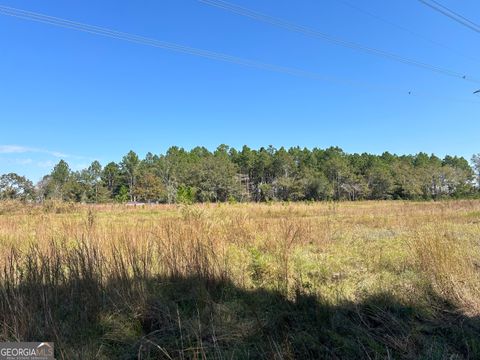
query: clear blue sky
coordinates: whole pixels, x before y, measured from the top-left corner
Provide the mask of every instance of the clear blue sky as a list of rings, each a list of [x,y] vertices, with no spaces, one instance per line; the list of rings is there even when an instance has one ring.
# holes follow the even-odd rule
[[[117,161],[132,148],[142,156],[147,152],[162,153],[172,144],[190,149],[198,144],[213,149],[222,142],[235,147],[286,146],[318,147],[339,146],[348,152],[437,153],[440,157],[448,153],[468,157],[480,151],[480,98],[472,94],[480,85],[359,52],[227,12],[192,0],[102,1],[80,0],[0,0],[0,4],[258,61],[301,69],[327,76],[392,89],[376,90],[361,86],[349,86],[341,82],[327,82],[231,64],[0,15],[0,173],[14,171],[38,181],[62,157],[75,169],[88,165],[91,160]],[[375,0],[365,1],[347,0],[366,10],[422,36],[414,35],[349,7],[337,0],[260,1],[231,0],[238,4],[336,36],[480,78],[480,35],[431,10],[416,0],[390,1]],[[480,24],[480,1],[439,0],[443,4]],[[444,44],[439,47],[423,38]]]

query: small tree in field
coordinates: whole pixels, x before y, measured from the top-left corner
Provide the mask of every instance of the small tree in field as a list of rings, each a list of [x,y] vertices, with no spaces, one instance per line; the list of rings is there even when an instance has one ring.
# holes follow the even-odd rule
[[[128,188],[126,186],[122,185],[120,188],[119,192],[115,198],[117,202],[123,203],[127,202],[130,198],[130,196]]]

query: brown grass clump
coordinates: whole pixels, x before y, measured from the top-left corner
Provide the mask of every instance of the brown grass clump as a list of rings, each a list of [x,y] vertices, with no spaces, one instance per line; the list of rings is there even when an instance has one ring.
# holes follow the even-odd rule
[[[454,226],[445,225],[440,222],[435,226],[429,225],[418,231],[412,239],[412,245],[419,269],[428,276],[435,291],[445,298],[451,301],[468,313],[475,314],[480,313],[480,245],[478,233],[472,229],[459,229]]]
[[[117,205],[88,206],[52,203],[41,206],[0,203],[0,341],[55,341],[59,359],[224,359],[263,358],[267,359],[322,358],[342,359],[405,358],[409,359],[480,358],[480,241],[480,201],[451,201],[426,203],[402,202],[317,203],[309,204],[240,204],[124,207]]]

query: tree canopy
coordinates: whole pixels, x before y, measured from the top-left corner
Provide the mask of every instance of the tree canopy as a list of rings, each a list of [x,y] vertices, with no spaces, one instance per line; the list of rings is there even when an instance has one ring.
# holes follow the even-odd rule
[[[97,160],[82,171],[73,171],[63,159],[34,187],[30,181],[16,174],[7,174],[0,177],[0,199],[42,200],[50,198],[71,201],[95,203],[117,201],[121,202],[132,201],[163,203],[188,202],[267,201],[343,200],[382,199],[434,199],[478,196],[480,177],[480,154],[472,158],[472,167],[465,158],[447,155],[443,159],[424,153],[413,155],[397,155],[386,152],[380,155],[368,154],[348,154],[338,147],[323,149],[261,147],[258,151],[245,146],[240,151],[222,144],[213,152],[203,147],[196,147],[189,151],[178,147],[170,147],[166,153],[157,155],[148,153],[143,160],[132,150],[118,163],[110,162],[104,168]]]

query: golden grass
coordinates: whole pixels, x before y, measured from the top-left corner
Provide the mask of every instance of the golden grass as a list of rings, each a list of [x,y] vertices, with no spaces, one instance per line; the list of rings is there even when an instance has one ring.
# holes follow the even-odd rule
[[[72,340],[61,334],[62,326],[53,322],[43,330],[34,331],[29,324],[32,309],[27,296],[20,291],[22,286],[39,284],[38,294],[46,302],[52,295],[45,290],[63,286],[73,279],[81,291],[102,292],[104,302],[112,301],[105,284],[122,279],[117,292],[129,309],[128,314],[142,313],[152,299],[147,295],[153,293],[145,279],[198,278],[214,281],[228,281],[243,291],[270,291],[281,294],[289,301],[296,301],[298,294],[305,294],[333,307],[347,303],[358,304],[377,294],[388,294],[404,305],[414,306],[428,313],[443,305],[432,298],[438,298],[454,307],[456,313],[473,318],[480,313],[480,201],[464,201],[438,202],[387,202],[264,204],[212,204],[185,206],[159,206],[127,207],[119,205],[88,206],[53,203],[46,206],[24,206],[14,203],[0,204],[0,259],[2,294],[2,310],[15,315],[3,315],[3,329],[0,333],[0,339],[22,340],[43,331],[67,349]],[[215,312],[223,321],[216,321],[216,331],[232,341],[257,326],[254,319],[228,320],[236,311],[226,309],[220,302],[215,304]],[[93,315],[109,329],[101,334],[102,341],[131,336],[120,331],[137,334],[139,330],[115,326],[115,320],[127,324],[131,319],[122,319],[125,311],[120,310]],[[273,353],[285,358],[294,353],[290,345],[275,343]],[[408,358],[408,345],[383,342],[388,354],[391,346]],[[59,357],[68,359],[76,350],[69,349]],[[183,348],[178,358],[194,357]],[[81,289],[90,279],[92,288]]]

